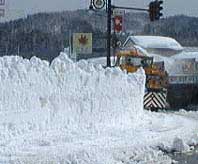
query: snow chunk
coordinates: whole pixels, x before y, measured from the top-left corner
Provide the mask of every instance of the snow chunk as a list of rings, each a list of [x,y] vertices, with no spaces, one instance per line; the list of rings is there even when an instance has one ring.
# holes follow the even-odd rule
[[[189,151],[190,149],[190,147],[186,144],[185,144],[181,138],[176,137],[173,142],[172,150],[176,152],[180,152]]]

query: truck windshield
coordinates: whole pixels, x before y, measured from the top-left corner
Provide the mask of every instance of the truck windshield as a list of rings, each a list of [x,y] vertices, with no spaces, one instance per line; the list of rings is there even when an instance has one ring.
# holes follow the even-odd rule
[[[125,63],[129,65],[138,66],[138,67],[142,66],[142,63],[143,59],[141,58],[134,57],[128,56],[126,57],[125,58]]]
[[[125,64],[134,66],[139,67],[143,66],[141,67],[147,67],[151,65],[152,65],[152,61],[151,59],[135,57],[128,56],[124,57],[126,56],[123,57],[123,55],[120,59],[120,63],[121,65]]]

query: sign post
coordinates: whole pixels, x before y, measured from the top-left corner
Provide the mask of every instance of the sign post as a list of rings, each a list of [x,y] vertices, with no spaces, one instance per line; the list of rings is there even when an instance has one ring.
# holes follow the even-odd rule
[[[111,0],[108,0],[107,9],[107,67],[111,67],[111,17],[112,13],[111,6]]]

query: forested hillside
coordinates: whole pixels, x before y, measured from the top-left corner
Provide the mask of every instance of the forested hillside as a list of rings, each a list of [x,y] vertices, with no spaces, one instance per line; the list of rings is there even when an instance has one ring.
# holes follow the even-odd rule
[[[94,13],[90,13],[85,10],[78,10],[76,11],[68,11],[52,13],[41,13],[27,16],[27,18],[20,19],[0,24],[0,55],[14,55],[18,54],[28,58],[35,55],[44,59],[51,60],[58,55],[61,50],[69,45],[69,34],[75,32],[93,32],[94,48],[101,47],[105,48],[105,40],[104,40],[106,28],[106,12]],[[170,36],[175,38],[185,46],[198,46],[198,18],[189,17],[183,16],[177,16],[164,19],[158,22],[153,23],[149,22],[148,14],[144,13],[127,13],[124,22],[124,26],[126,33],[134,34],[159,35]]]
[[[156,35],[170,36],[174,38],[180,42],[183,46],[198,46],[198,18],[196,17],[189,17],[181,15],[182,16],[177,16],[166,18],[158,22],[148,24],[144,27],[143,34]]]

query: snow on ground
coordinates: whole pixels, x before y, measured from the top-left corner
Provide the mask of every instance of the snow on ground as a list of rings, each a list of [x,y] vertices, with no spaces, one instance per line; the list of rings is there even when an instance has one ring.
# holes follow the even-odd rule
[[[0,58],[0,117],[0,164],[33,164],[38,163],[47,164],[51,163],[70,164],[103,164],[140,163],[142,164],[171,163],[171,159],[163,154],[159,149],[185,151],[189,149],[189,145],[198,143],[198,129],[197,118],[188,117],[187,115],[170,113],[153,113],[143,110],[143,104],[144,86],[145,78],[144,71],[140,69],[137,73],[131,74],[126,74],[117,68],[109,69],[103,69],[101,65],[97,65],[83,61],[75,63],[68,59],[66,55],[62,53],[59,57],[54,60],[50,66],[48,62],[46,62],[34,57],[30,60],[23,59],[19,57],[4,57]]]

